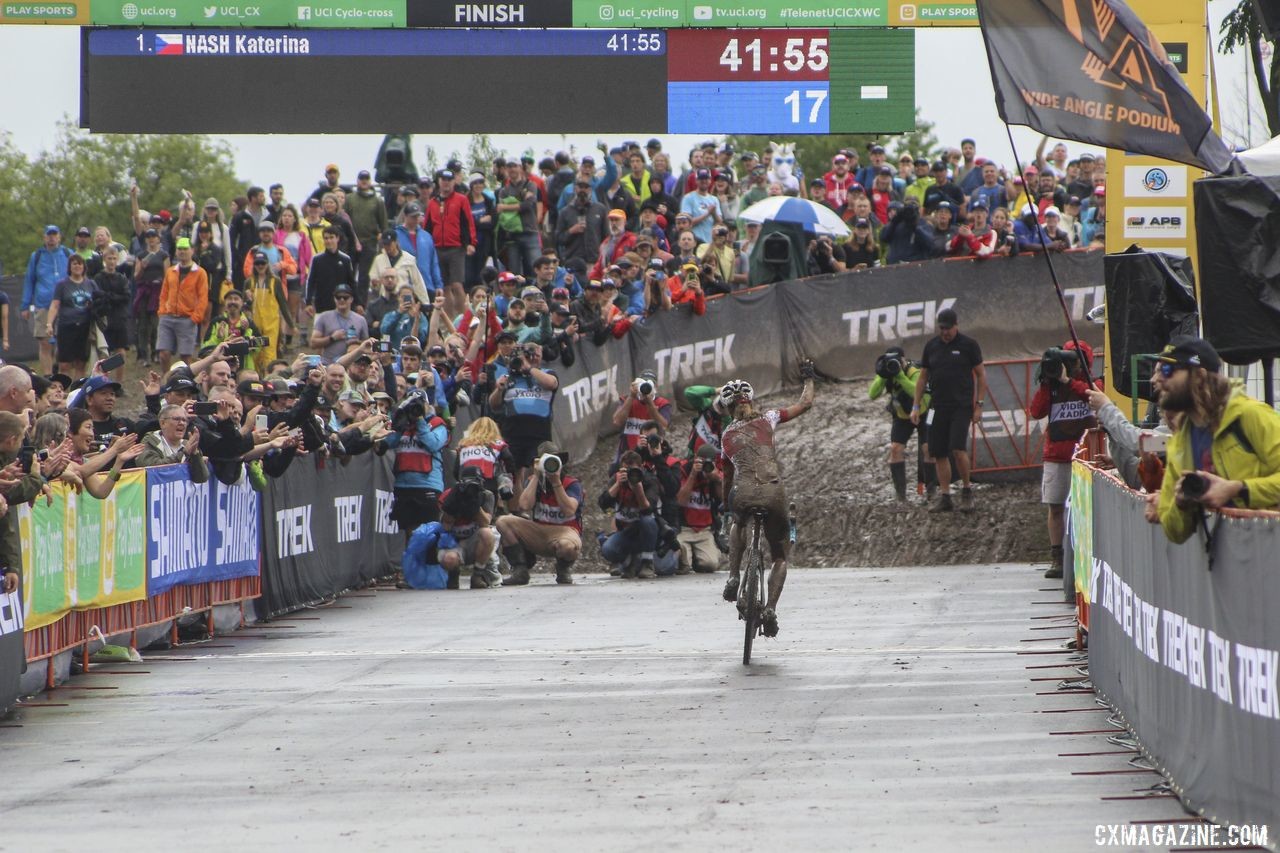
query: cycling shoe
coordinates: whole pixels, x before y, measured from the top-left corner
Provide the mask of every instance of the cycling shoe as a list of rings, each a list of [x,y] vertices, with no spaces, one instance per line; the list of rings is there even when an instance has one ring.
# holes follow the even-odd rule
[[[727,580],[723,592],[723,599],[730,602],[736,602],[739,588],[739,577],[731,575]]]
[[[766,608],[762,611],[760,620],[761,624],[761,629],[764,636],[772,638],[778,635],[779,627],[776,613],[773,608]]]

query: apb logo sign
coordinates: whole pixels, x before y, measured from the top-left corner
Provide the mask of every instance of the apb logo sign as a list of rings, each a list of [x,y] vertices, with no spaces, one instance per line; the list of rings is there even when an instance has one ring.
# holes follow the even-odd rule
[[[1163,165],[1159,166],[1125,166],[1124,177],[1124,194],[1132,199],[1139,199],[1156,196],[1162,198],[1185,198],[1188,193],[1188,179],[1186,166]]]
[[[1187,207],[1127,207],[1124,212],[1124,239],[1186,239]]]

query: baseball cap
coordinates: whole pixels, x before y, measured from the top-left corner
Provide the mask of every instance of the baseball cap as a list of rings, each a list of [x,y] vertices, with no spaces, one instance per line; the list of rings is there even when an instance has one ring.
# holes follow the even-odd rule
[[[1069,197],[1066,203],[1068,206],[1081,204],[1081,199],[1077,196],[1073,196],[1075,195]]]
[[[1185,335],[1173,338],[1157,358],[1158,362],[1188,367],[1202,367],[1216,374],[1221,368],[1221,359],[1214,348],[1206,341],[1195,336]]]
[[[75,236],[92,236],[90,230],[85,226],[80,226],[75,233]]]
[[[1106,197],[1106,191],[1105,186],[1099,186],[1095,188],[1093,193],[1095,196],[1102,197]]]
[[[890,167],[886,165],[879,167],[877,174],[887,175],[891,176],[894,174],[894,170]]]
[[[426,352],[427,357],[438,356],[444,356],[448,354],[444,346],[438,344],[431,346]]]
[[[333,293],[334,296],[342,295],[353,296],[353,291],[351,287],[344,283],[345,284],[340,284],[334,288]]]
[[[309,198],[305,203],[305,207],[310,208],[319,208],[321,204],[320,200],[316,198]]]
[[[983,210],[988,210],[989,206],[986,199],[982,197],[977,197],[969,205],[971,211],[980,209]]]
[[[1095,156],[1091,153],[1085,152],[1080,155],[1078,159],[1082,162],[1089,161],[1087,162],[1092,162],[1095,160]]]
[[[360,392],[353,390],[348,390],[341,393],[338,398],[339,402],[358,405],[365,406],[366,402],[363,396]]]
[[[947,167],[946,163],[942,161],[935,161],[931,167],[931,171],[946,171]]]
[[[948,308],[942,310],[937,314],[936,321],[937,326],[941,328],[952,327],[958,323],[958,318],[957,313],[952,309]]]
[[[413,215],[422,215],[423,210],[420,204],[416,202],[410,202],[404,206],[404,213],[406,216]]]
[[[694,263],[691,262],[683,264],[680,268],[681,272],[698,272],[698,266]]]
[[[257,231],[261,232],[264,231],[268,231],[275,232],[275,225],[270,221],[265,219],[257,226]]]
[[[650,138],[647,142],[645,146],[648,149],[661,149],[662,145],[661,141],[656,138]]]
[[[600,283],[601,287],[605,289],[616,289],[617,285],[615,281],[611,278],[605,277]]]
[[[332,163],[327,164],[325,168],[325,172],[340,171],[337,163]]]
[[[870,153],[875,154],[884,154],[886,149],[881,145],[877,144],[870,147]]]
[[[916,166],[926,166],[926,167],[930,165],[929,161],[925,158],[919,157],[914,160],[913,163]]]
[[[1055,206],[1052,205],[1048,207],[1042,212],[1044,217],[1052,216],[1061,217],[1061,211]]]
[[[387,230],[382,232],[381,239],[383,243],[392,243],[396,242],[396,232],[388,228]]]
[[[869,220],[864,217],[860,217],[854,220],[853,227],[856,228],[869,228],[870,224]]]
[[[262,252],[258,251],[253,253],[253,259],[255,263],[264,263],[268,262],[268,258],[266,254]]]
[[[108,376],[102,375],[98,375],[90,378],[83,386],[83,392],[86,397],[98,391],[111,387],[118,393],[122,390],[121,384],[115,381]]]
[[[552,292],[552,299],[562,299],[567,300],[570,298],[570,294],[567,288],[554,288]]]
[[[509,271],[504,271],[498,274],[497,280],[500,284],[517,280],[519,278],[515,274]]]
[[[452,180],[455,178],[455,174],[451,170],[443,169],[436,173],[437,180]]]
[[[508,330],[499,333],[496,337],[496,342],[500,343],[504,341],[511,341],[513,342],[517,340],[517,334]]]
[[[626,220],[626,214],[623,210],[617,209],[611,209],[608,214],[608,218],[613,219],[619,219]]]
[[[564,263],[564,268],[576,275],[581,275],[585,276],[588,270],[585,260],[579,257],[575,257],[570,259]]]
[[[292,396],[297,396],[294,386],[284,379],[274,379],[266,383],[271,391],[271,395],[278,398]]]
[[[191,244],[190,239],[186,237],[181,237],[176,241],[175,248],[178,249],[191,249]]]
[[[710,171],[706,169],[698,169],[695,174],[695,180],[710,180],[712,176]]]
[[[581,158],[580,163],[585,164],[594,165],[595,163],[594,157],[590,155],[586,155]]]
[[[598,290],[602,289],[602,285],[599,280],[591,279],[584,285],[585,289],[592,290]]]
[[[567,316],[571,315],[571,311],[568,306],[561,303],[556,305],[550,310],[557,315]]]
[[[168,381],[160,390],[162,394],[178,392],[185,392],[194,393],[199,390],[195,382],[183,376],[176,376]]]
[[[371,179],[371,173],[367,170],[360,170],[357,175],[358,180],[366,180]]]
[[[954,213],[955,209],[954,205],[951,202],[943,200],[937,205],[936,210],[945,210]]]
[[[375,391],[370,395],[372,400],[380,402],[384,401],[390,402],[394,400],[390,395],[383,391]]]
[[[60,228],[57,225],[51,224],[46,226],[44,233],[46,235],[56,234],[60,234],[61,232]]]
[[[839,153],[832,157],[832,161],[833,163],[842,161],[847,162],[849,158],[843,153]]]
[[[213,197],[205,199],[204,206],[204,210],[216,209],[220,210],[221,209],[219,201]]]
[[[537,286],[529,285],[521,290],[520,295],[521,299],[535,298],[542,298],[543,296],[542,291]]]
[[[628,257],[624,256],[617,261],[616,266],[622,269],[628,269],[634,265],[632,261]]]
[[[241,396],[247,395],[258,396],[268,396],[271,392],[263,382],[256,380],[245,380],[237,384],[236,393]]]

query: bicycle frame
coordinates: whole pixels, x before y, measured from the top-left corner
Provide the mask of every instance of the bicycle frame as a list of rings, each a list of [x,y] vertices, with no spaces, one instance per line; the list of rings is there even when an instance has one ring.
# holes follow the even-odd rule
[[[753,512],[750,547],[744,550],[743,558],[747,564],[743,567],[737,605],[740,619],[745,621],[743,665],[749,665],[754,638],[762,632],[761,616],[766,603],[766,581],[764,573],[765,559],[762,540],[764,523],[767,516],[767,511],[758,509]]]

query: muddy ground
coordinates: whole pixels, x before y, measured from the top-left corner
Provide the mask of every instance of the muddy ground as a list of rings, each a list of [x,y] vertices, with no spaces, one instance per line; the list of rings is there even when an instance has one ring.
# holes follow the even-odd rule
[[[1039,482],[975,482],[975,512],[926,513],[923,497],[911,497],[906,504],[895,502],[887,465],[889,421],[883,402],[866,399],[867,380],[819,385],[814,410],[778,430],[778,445],[789,497],[796,503],[799,522],[798,542],[791,559],[792,565],[816,567],[915,566],[1047,561],[1048,544],[1043,507],[1039,503]],[[615,446],[611,440],[601,442],[595,454],[574,470],[587,487],[585,567],[603,569],[594,535],[608,520],[595,503]],[[680,412],[672,426],[671,445],[683,448],[691,423],[688,412]],[[763,400],[772,407],[793,403],[799,392],[786,392]]]

